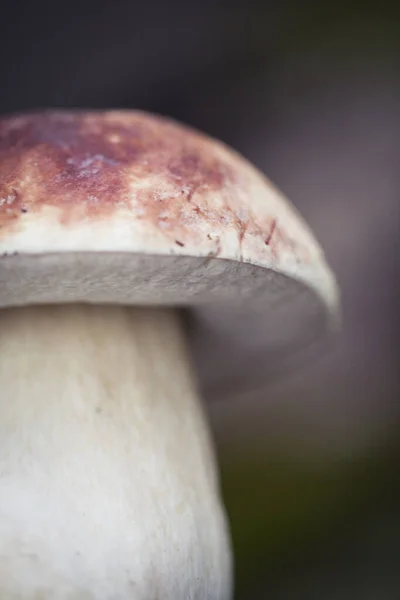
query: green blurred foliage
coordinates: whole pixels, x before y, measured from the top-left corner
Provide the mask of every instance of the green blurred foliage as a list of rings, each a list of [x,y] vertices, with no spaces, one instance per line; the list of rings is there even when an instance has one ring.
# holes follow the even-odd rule
[[[293,5],[291,12],[292,17],[288,16],[289,28],[280,37],[280,43],[287,53],[291,53],[295,50],[312,48],[331,49],[335,51],[352,51],[357,53],[390,51],[399,43],[399,26],[400,6],[396,3],[369,1],[362,2],[358,1],[349,2],[344,0],[337,1],[331,0],[318,1],[312,0],[297,4],[298,9]]]
[[[374,59],[394,52],[400,45],[400,4],[395,2],[385,2],[333,0],[304,0],[300,3],[293,0],[272,7],[270,2],[265,2],[253,12],[255,36],[247,42],[254,47],[258,57],[267,52],[269,60],[293,59],[297,55],[320,51],[337,61],[348,60],[367,55]],[[277,25],[272,43],[266,43],[262,35],[263,27],[267,28],[270,21],[271,11],[277,12]]]
[[[297,460],[268,449],[244,454],[225,447],[220,454],[223,492],[230,521],[236,562],[236,599],[248,598],[253,587],[262,579],[274,579],[283,571],[290,568],[290,562],[298,557],[329,546],[338,531],[342,531],[367,511],[383,496],[389,494],[397,469],[394,465],[398,455],[397,451],[372,452],[368,455],[338,460]]]

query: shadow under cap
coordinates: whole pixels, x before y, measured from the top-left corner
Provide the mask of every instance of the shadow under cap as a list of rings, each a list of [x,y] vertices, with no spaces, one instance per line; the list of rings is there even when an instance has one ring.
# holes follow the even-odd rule
[[[288,356],[321,340],[338,324],[338,295],[336,283],[319,246],[305,222],[269,181],[243,158],[219,142],[164,118],[135,111],[113,111],[105,112],[47,112],[13,116],[0,120],[0,308],[32,304],[77,302],[175,306],[189,310],[188,328],[202,390],[207,398],[235,394],[264,385],[278,365],[284,364]]]

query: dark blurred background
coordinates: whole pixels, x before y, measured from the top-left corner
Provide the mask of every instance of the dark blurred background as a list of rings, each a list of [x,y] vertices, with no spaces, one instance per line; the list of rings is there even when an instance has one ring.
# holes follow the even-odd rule
[[[211,406],[211,417],[220,457],[224,494],[231,522],[237,562],[237,600],[398,600],[400,596],[400,472],[399,468],[400,376],[398,372],[400,348],[399,298],[400,166],[400,4],[369,2],[268,0],[264,2],[99,0],[54,2],[18,1],[3,3],[0,15],[0,114],[46,107],[135,107],[173,116],[227,141],[258,165],[290,198],[312,226],[323,245],[342,287],[345,331],[329,353],[271,386],[267,395]]]

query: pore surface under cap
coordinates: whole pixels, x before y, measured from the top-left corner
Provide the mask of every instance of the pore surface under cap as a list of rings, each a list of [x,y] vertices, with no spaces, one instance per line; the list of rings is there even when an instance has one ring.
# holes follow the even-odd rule
[[[206,395],[261,385],[278,360],[290,350],[319,339],[334,321],[337,301],[336,285],[320,248],[304,221],[267,179],[239,155],[214,140],[168,120],[139,112],[114,111],[106,112],[48,112],[0,119],[0,307],[41,303],[82,302],[191,306],[191,327],[201,383]]]

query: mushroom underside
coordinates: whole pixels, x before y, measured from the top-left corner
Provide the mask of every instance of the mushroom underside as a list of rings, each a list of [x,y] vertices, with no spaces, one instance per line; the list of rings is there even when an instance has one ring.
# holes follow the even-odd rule
[[[41,250],[39,254],[26,252],[9,253],[0,258],[0,308],[41,304],[80,303],[145,306],[172,306],[186,308],[189,341],[194,358],[202,396],[207,401],[238,398],[250,391],[262,388],[294,357],[308,348],[325,342],[327,331],[336,328],[337,324],[333,283],[322,267],[310,266],[297,272],[293,265],[289,265],[286,272],[249,263],[212,257],[123,251],[70,252],[65,249],[61,251]]]

